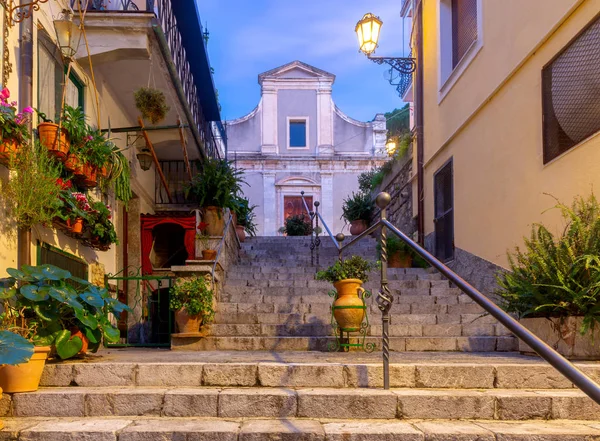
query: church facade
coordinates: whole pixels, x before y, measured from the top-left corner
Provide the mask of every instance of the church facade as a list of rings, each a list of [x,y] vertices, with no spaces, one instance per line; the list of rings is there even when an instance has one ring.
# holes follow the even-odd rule
[[[288,216],[306,212],[299,196],[303,190],[309,204],[319,201],[322,215],[334,234],[340,232],[349,233],[341,217],[343,199],[358,189],[357,175],[373,167],[382,165],[385,160],[386,122],[383,114],[377,114],[372,122],[356,121],[343,113],[332,100],[332,89],[335,79],[334,75],[299,61],[295,61],[259,75],[261,99],[257,107],[246,116],[226,123],[230,159],[236,161],[237,167],[246,170],[244,192],[256,209],[258,234],[262,236],[278,235]]]

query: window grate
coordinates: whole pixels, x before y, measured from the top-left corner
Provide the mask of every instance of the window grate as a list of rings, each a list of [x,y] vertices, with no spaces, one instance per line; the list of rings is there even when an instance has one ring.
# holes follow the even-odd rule
[[[452,0],[452,67],[455,68],[471,46],[478,38],[477,13],[477,0]]]
[[[577,37],[564,48],[555,59],[542,70],[544,150],[544,163],[548,162],[565,152],[600,130],[600,76],[597,71],[600,64],[600,17],[598,17]]]

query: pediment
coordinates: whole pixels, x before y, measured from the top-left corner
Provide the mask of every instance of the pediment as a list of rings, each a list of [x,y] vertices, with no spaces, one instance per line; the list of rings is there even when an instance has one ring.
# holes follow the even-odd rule
[[[319,80],[326,79],[333,82],[335,78],[335,75],[307,64],[300,61],[295,61],[263,73],[259,75],[259,83],[262,83],[266,79],[274,80],[281,79],[312,79]]]

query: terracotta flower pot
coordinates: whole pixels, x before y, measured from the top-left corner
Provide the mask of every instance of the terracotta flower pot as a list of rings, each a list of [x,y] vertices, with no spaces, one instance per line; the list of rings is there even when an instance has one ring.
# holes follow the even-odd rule
[[[82,332],[82,331],[77,328],[73,328],[72,330],[71,328],[71,339],[74,337],[79,337],[82,341],[82,349],[77,355],[82,356],[86,355],[89,345],[89,340]]]
[[[8,165],[10,161],[21,149],[21,145],[16,142],[18,141],[12,140],[8,140],[0,142],[0,163],[5,164],[3,165]]]
[[[49,122],[43,122],[38,125],[38,131],[40,142],[43,146],[47,148],[48,152],[63,162],[67,159],[68,153],[70,148],[70,144],[67,139],[67,133],[65,129],[61,128],[59,133],[59,125]]]
[[[207,225],[206,229],[206,233],[211,236],[222,236],[224,231],[225,221],[223,212],[223,208],[219,207],[210,206],[203,208],[204,215],[203,216],[203,220]]]
[[[73,154],[69,154],[65,162],[65,168],[70,171],[74,173],[75,175],[79,176],[83,175],[83,169],[80,160]]]
[[[350,234],[353,235],[359,235],[365,231],[368,227],[367,221],[363,220],[355,220],[350,223]]]
[[[4,424],[0,419],[0,429],[1,431],[4,427]],[[2,390],[0,387],[0,399],[2,399]]]
[[[88,163],[85,163],[82,168],[82,172],[83,177],[82,182],[84,186],[89,187],[95,187],[97,184],[97,171],[96,167]]]
[[[333,313],[339,327],[344,331],[359,331],[365,315],[366,307],[362,297],[365,290],[361,286],[363,282],[358,279],[346,279],[334,283],[337,293],[336,299],[333,304]]]
[[[200,327],[202,319],[200,315],[196,315],[192,316],[188,314],[185,308],[183,308],[175,312],[175,319],[179,333],[195,333],[199,332]]]
[[[238,238],[241,243],[245,242],[246,235],[245,231],[245,227],[244,227],[240,225],[236,225],[236,233]]]
[[[46,360],[52,347],[47,346],[45,347],[35,347],[33,357],[26,363],[12,366],[8,365],[0,366],[0,387],[6,393],[32,392],[38,389],[40,380],[43,372]]]
[[[412,268],[412,256],[408,254],[402,253],[396,253],[389,256],[388,263],[388,267],[393,268]]]
[[[202,260],[213,261],[216,259],[217,255],[217,251],[215,250],[203,250],[202,253]]]
[[[105,179],[108,179],[109,176],[111,171],[108,166],[102,166],[98,173]]]
[[[83,218],[78,218],[73,222],[71,222],[69,218],[67,221],[67,225],[69,228],[71,233],[77,234],[81,234],[83,229]]]

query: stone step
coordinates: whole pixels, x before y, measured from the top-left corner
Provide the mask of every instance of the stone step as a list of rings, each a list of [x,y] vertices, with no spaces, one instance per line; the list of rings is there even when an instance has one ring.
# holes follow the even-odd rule
[[[50,421],[28,418],[5,420],[6,427],[0,436],[6,435],[8,440],[25,441],[58,441],[75,440],[98,441],[160,441],[171,440],[226,441],[252,441],[273,440],[296,441],[363,441],[367,440],[398,441],[422,441],[429,440],[444,441],[469,440],[492,441],[531,441],[535,440],[556,441],[590,441],[600,437],[600,424],[596,421],[555,420],[549,421],[459,421],[380,420],[358,421],[352,420],[321,421],[314,419],[245,419],[230,418],[226,420],[211,418],[149,418],[130,417],[117,419],[105,418],[63,418]]]
[[[464,419],[499,420],[534,420],[539,419],[600,420],[600,407],[582,392],[575,389],[567,391],[491,389],[470,390],[452,389],[428,389],[406,388],[389,390],[348,388],[273,388],[265,387],[243,388],[183,387],[172,388],[160,387],[68,387],[64,388],[42,388],[35,392],[14,394],[9,399],[6,415],[19,418],[38,417],[121,417],[136,416],[159,417],[285,418],[346,419],[395,419],[451,420]]]
[[[180,337],[173,335],[171,343],[171,349],[189,351],[327,351],[331,351],[331,345],[335,344],[335,338],[326,336],[307,336],[297,337],[275,336],[226,336],[204,337]],[[518,347],[516,339],[511,336],[478,336],[462,337],[389,337],[390,351],[405,352],[439,351],[444,352],[452,351],[469,352],[511,352],[516,351]],[[381,350],[381,338],[369,336],[364,339],[367,344],[372,344],[375,350]],[[351,343],[358,343],[358,338],[351,338]]]
[[[201,386],[224,387],[271,387],[382,388],[382,353],[366,353],[362,352],[344,353],[251,352],[247,353],[217,351],[207,352],[160,351],[144,349],[110,349],[84,363],[73,361],[46,364],[40,385],[48,388],[73,386],[86,387],[196,387]],[[539,358],[513,354],[439,352],[435,353],[415,352],[401,354],[391,352],[390,357],[390,385],[395,388],[417,387],[421,389],[532,389],[573,390],[573,385],[552,367]],[[596,382],[600,379],[600,363],[580,362],[575,365]],[[0,410],[11,405],[7,394],[0,402]]]
[[[334,328],[327,322],[310,323],[270,324],[211,324],[207,335],[214,336],[238,336],[242,337],[251,336],[272,336],[301,337],[331,336],[335,335]],[[404,325],[390,325],[389,335],[393,337],[464,337],[487,336],[507,336],[505,329],[500,325],[471,325],[435,324],[431,325],[408,324]],[[371,325],[365,329],[366,335],[382,337],[382,325]]]

